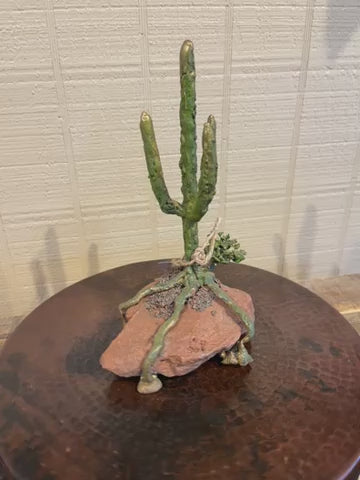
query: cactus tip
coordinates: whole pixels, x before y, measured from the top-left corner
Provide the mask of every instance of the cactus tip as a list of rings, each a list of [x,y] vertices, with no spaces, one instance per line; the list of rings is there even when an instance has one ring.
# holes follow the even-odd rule
[[[150,119],[150,115],[145,111],[144,110],[141,114],[141,118],[140,116],[141,121],[148,121]]]
[[[185,40],[183,43],[182,47],[182,51],[184,49],[188,50],[189,49],[193,49],[193,42],[190,40]]]
[[[182,72],[191,71],[195,70],[194,69],[194,50],[192,41],[188,40],[185,40],[182,45],[180,52],[180,68]]]

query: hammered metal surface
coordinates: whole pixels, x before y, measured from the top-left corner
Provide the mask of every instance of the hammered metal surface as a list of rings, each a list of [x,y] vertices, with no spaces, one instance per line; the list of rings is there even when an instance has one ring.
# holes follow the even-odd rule
[[[279,276],[247,266],[223,266],[216,273],[224,283],[247,291],[253,296],[256,312],[256,334],[251,351],[255,361],[251,367],[241,368],[220,365],[216,360],[209,361],[193,373],[180,378],[164,379],[164,388],[155,395],[141,396],[136,391],[136,379],[120,379],[100,369],[98,357],[121,329],[116,304],[128,298],[145,284],[169,268],[167,262],[146,262],[119,268],[89,278],[57,294],[28,316],[7,343],[0,357],[0,456],[8,471],[2,478],[32,480],[108,480],[168,480],[223,479],[232,480],[287,479],[327,480],[353,478],[360,453],[360,338],[337,311],[309,291]]]

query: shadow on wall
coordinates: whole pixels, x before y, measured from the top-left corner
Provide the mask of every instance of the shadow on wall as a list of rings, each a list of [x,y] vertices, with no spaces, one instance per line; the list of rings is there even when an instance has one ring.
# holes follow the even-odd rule
[[[327,38],[328,60],[336,60],[344,50],[353,33],[360,27],[360,4],[356,7],[356,0],[335,0],[328,0],[327,15]]]
[[[317,209],[314,205],[309,204],[306,209],[301,227],[297,239],[295,265],[295,269],[288,272],[288,266],[286,259],[285,244],[280,234],[273,235],[273,249],[275,256],[279,259],[278,263],[277,274],[286,276],[296,277],[298,281],[306,280],[318,275],[313,270],[313,265],[319,263],[316,259],[316,252],[314,252],[315,244],[318,228],[318,214]],[[329,258],[328,265],[324,264],[324,275],[328,276],[330,275],[334,276],[339,274],[339,268],[334,258],[333,254],[329,252]]]
[[[45,234],[44,243],[44,248],[39,252],[39,256],[33,259],[30,266],[36,295],[36,303],[41,303],[55,293],[66,287],[67,283],[60,247],[55,227],[50,226]],[[89,247],[88,254],[88,275],[94,275],[100,271],[99,263],[98,248],[96,244],[92,243]]]
[[[297,277],[302,280],[310,278],[311,275],[312,265],[314,254],[313,250],[317,231],[317,208],[313,205],[308,205],[305,212],[304,219],[299,234],[297,245],[298,258],[297,259]]]
[[[47,260],[47,269],[51,284],[57,285],[57,290],[65,289],[66,283],[66,278],[59,244],[55,229],[54,227],[49,227],[45,236],[45,248]]]
[[[296,276],[299,280],[307,279],[311,274],[313,255],[314,241],[316,236],[317,224],[317,210],[315,206],[309,205],[306,210],[304,217],[303,223],[301,227],[297,241]],[[287,276],[289,273],[286,258],[285,242],[280,234],[274,234],[273,239],[273,250],[278,261],[277,274]],[[295,272],[289,274],[293,277]]]
[[[94,275],[100,272],[99,257],[98,251],[98,247],[95,243],[91,243],[88,250],[88,274],[89,276]]]
[[[56,233],[55,227],[50,226],[45,234],[44,247],[38,258],[33,259],[30,266],[33,278],[33,282],[36,290],[36,299],[38,303],[42,302],[52,294],[66,287],[66,280],[59,243]]]
[[[6,275],[4,270],[0,267],[0,341],[5,338],[4,333],[10,329],[11,322],[13,318],[13,312],[11,303],[10,298],[10,286]]]
[[[273,235],[273,249],[275,256],[277,259],[277,269],[276,273],[280,275],[283,275],[286,270],[285,253],[285,245],[282,236],[277,233]]]
[[[316,252],[314,252],[315,241],[318,228],[318,213],[316,207],[311,204],[307,206],[297,243],[297,250],[298,254],[297,263],[297,270],[296,274],[299,280],[306,280],[314,277],[320,275],[316,273],[313,273],[312,268],[314,264],[316,265],[322,263],[316,260]],[[339,269],[333,253],[329,252],[328,255],[328,263],[323,265],[323,275],[328,276],[334,276],[339,274]]]
[[[40,260],[38,259],[33,259],[31,263],[31,268],[33,279],[34,284],[36,291],[36,299],[39,303],[43,301],[50,296],[46,278],[45,273]]]
[[[313,257],[314,242],[316,237],[317,227],[317,208],[313,205],[308,205],[304,217],[297,241],[296,276],[299,280],[310,278],[311,273]],[[277,273],[280,275],[288,275],[285,246],[284,240],[280,234],[274,234],[273,239],[273,250],[275,255],[278,259]],[[293,277],[295,272],[289,274]]]

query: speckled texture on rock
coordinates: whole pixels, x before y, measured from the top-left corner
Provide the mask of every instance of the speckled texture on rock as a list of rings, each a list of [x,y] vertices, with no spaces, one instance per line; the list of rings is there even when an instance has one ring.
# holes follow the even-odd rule
[[[169,377],[183,375],[197,368],[203,363],[221,351],[230,349],[240,337],[242,333],[241,321],[225,307],[222,302],[214,299],[211,305],[202,311],[193,310],[190,305],[186,305],[176,325],[167,335],[163,352],[154,367],[154,371]],[[153,315],[146,306],[146,298],[138,304],[129,309],[126,314],[127,322],[124,328],[108,347],[101,357],[101,365],[106,369],[120,376],[128,377],[140,375],[142,364],[147,353],[150,349],[152,340],[157,330],[164,320]],[[250,317],[254,319],[254,308],[250,295],[240,290],[223,286],[224,289]]]
[[[250,367],[221,366],[214,358],[193,372],[182,377],[164,378],[164,388],[154,395],[144,396],[136,392],[137,379],[120,378],[102,369],[97,360],[120,328],[117,306],[170,268],[166,262],[146,262],[126,266],[91,277],[64,290],[32,312],[10,338],[0,355],[0,457],[11,473],[0,475],[7,480],[103,480],[182,480],[186,479],[229,480],[353,480],[360,451],[360,338],[339,313],[314,294],[282,277],[244,265],[221,266],[216,269],[216,276],[227,284],[249,292],[256,307],[256,334],[251,351],[254,361]]]

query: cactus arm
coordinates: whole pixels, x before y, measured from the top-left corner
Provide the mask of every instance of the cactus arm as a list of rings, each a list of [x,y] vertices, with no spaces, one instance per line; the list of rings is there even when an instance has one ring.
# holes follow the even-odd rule
[[[180,70],[181,92],[180,115],[181,139],[180,137],[181,146],[180,148],[181,156],[179,165],[181,170],[182,178],[183,205],[186,212],[189,206],[191,208],[196,196],[197,188],[197,183],[196,174],[197,170],[196,149],[196,125],[195,121],[196,111],[195,76],[195,66],[193,45],[191,41],[186,40],[181,47],[180,56]]]
[[[203,153],[202,155],[200,171],[200,177],[198,185],[198,191],[195,204],[194,203],[193,218],[194,220],[198,221],[206,214],[208,207],[216,192],[217,172],[218,168],[216,152],[216,127],[215,118],[211,115],[210,115],[207,122],[204,124],[202,140]]]
[[[180,216],[182,216],[182,206],[176,201],[171,198],[165,183],[160,157],[156,141],[152,120],[149,114],[144,111],[141,116],[140,125],[149,177],[152,189],[161,209],[164,213],[173,214]]]

